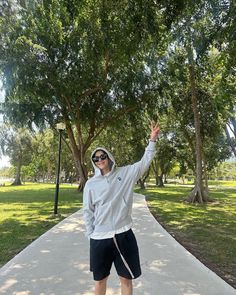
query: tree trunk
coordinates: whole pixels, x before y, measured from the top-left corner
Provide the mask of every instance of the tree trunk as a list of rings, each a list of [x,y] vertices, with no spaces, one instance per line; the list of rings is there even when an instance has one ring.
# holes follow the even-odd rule
[[[196,144],[196,180],[194,189],[192,190],[190,194],[187,198],[187,202],[193,203],[197,202],[199,203],[203,203],[208,201],[208,195],[206,191],[204,191],[202,179],[202,144],[200,128],[200,112],[198,106],[197,93],[196,88],[195,75],[194,62],[193,57],[192,48],[188,47],[188,54],[189,64],[188,66],[190,78],[191,96],[191,100],[194,117],[195,136]]]
[[[145,185],[145,180],[144,179],[140,179],[139,178],[138,183],[140,187],[140,189],[145,189],[146,188]]]
[[[151,166],[154,173],[156,182],[156,186],[158,186],[158,177],[159,167],[158,162],[156,156],[152,162]]]
[[[208,184],[208,180],[207,165],[206,160],[204,154],[203,155],[204,170],[204,182],[205,186],[204,184],[204,190],[208,193],[209,191]]]
[[[158,176],[159,175],[155,176],[156,186],[158,186],[158,181],[159,183]]]
[[[79,174],[79,182],[78,191],[81,192],[83,191],[85,184],[88,178],[87,168],[86,167],[82,159],[80,163],[79,161],[79,170],[78,168]]]
[[[139,183],[141,189],[145,189],[146,188],[145,185],[146,180],[149,176],[150,172],[150,166],[146,173],[138,180],[138,184]]]
[[[165,174],[164,177],[164,184],[167,184],[167,174]]]
[[[158,177],[158,187],[164,187],[163,177],[164,173],[162,171],[161,173]]]
[[[67,121],[66,123],[66,127],[72,150],[72,152],[74,159],[76,169],[79,176],[79,182],[78,191],[83,191],[83,189],[87,180],[87,171],[86,167],[84,163],[84,155],[86,151],[86,150],[83,149],[83,153],[82,154],[76,143],[74,135],[71,127],[69,123]]]
[[[106,120],[99,125],[101,126],[96,126],[95,121],[95,115],[92,120],[94,121],[90,122],[90,126],[88,130],[88,137],[84,140],[81,127],[80,104],[78,99],[77,110],[75,116],[76,117],[75,124],[76,130],[77,132],[78,144],[75,139],[76,138],[74,132],[72,128],[71,121],[68,114],[65,110],[62,112],[67,133],[69,138],[71,150],[73,155],[74,160],[76,169],[79,179],[79,185],[78,190],[82,192],[88,177],[88,172],[85,163],[84,163],[86,151],[87,151],[91,144],[106,127],[110,124],[117,120],[126,113],[132,112],[138,108],[138,106],[125,107],[117,110],[116,114]],[[72,108],[67,98],[63,94],[63,98],[67,106],[71,113],[73,113]],[[94,89],[91,93],[101,90],[100,85],[98,88]],[[86,93],[89,94],[90,90]],[[97,107],[99,108],[99,103]],[[95,130],[97,131],[95,135]]]
[[[21,159],[20,159],[17,164],[16,170],[16,174],[15,179],[13,183],[11,185],[15,186],[20,185],[22,185],[21,180],[21,169],[22,165],[21,163]]]

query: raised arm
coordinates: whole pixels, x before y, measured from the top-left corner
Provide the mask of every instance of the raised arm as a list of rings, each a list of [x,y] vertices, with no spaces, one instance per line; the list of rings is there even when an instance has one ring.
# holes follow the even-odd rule
[[[151,129],[149,141],[149,143],[145,150],[144,154],[141,160],[130,166],[130,171],[132,171],[132,174],[134,178],[134,182],[136,182],[145,172],[149,167],[155,155],[156,150],[155,145],[156,147],[156,141],[157,141],[160,130],[159,124],[154,122],[152,122],[150,127]]]

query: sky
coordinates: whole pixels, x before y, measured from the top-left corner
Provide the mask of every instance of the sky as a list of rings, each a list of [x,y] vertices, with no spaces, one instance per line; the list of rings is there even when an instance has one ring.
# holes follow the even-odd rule
[[[0,168],[5,167],[9,167],[10,165],[9,158],[4,156],[0,159]]]

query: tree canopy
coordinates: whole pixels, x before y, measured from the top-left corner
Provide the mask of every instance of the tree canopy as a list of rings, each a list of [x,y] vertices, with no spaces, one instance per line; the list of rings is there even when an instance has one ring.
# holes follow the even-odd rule
[[[203,158],[207,161],[215,162],[208,155],[210,150],[209,143],[213,146],[226,140],[223,135],[226,123],[232,117],[235,104],[235,46],[234,37],[235,22],[234,13],[236,4],[232,1],[191,1],[149,1],[145,0],[131,1],[88,0],[78,1],[58,0],[42,1],[17,1],[3,0],[1,4],[0,27],[0,73],[6,93],[5,102],[1,106],[5,119],[14,124],[42,129],[48,127],[55,129],[56,123],[63,121],[66,125],[66,134],[82,189],[87,178],[87,152],[91,146],[108,129],[110,138],[114,138],[114,130],[119,130],[125,121],[131,130],[126,135],[136,139],[132,153],[136,156],[140,155],[142,131],[138,137],[134,125],[143,126],[147,125],[146,117],[155,118],[158,113],[158,120],[167,115],[172,121],[164,144],[170,142],[176,147],[180,146],[175,139],[181,135],[181,146],[186,147],[184,155],[192,154],[186,160],[193,168],[203,161],[194,159],[197,142],[201,139]],[[195,114],[192,107],[193,90],[196,104]],[[199,133],[194,115],[199,113]],[[180,152],[171,150],[177,159]],[[217,158],[223,159],[222,155]],[[193,88],[191,82],[195,83]]]

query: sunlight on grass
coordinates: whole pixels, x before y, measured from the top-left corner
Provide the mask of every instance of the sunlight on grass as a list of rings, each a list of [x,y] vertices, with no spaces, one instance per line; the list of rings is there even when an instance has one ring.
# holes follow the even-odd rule
[[[235,187],[236,189],[236,181],[226,181],[210,180],[209,183],[209,185],[223,186],[230,187]]]
[[[165,226],[169,231],[174,233],[180,240],[189,245],[194,253],[210,263],[216,265],[228,275],[236,279],[236,246],[235,242],[236,236],[236,189],[231,188],[231,184],[220,188],[215,187],[210,190],[210,197],[214,200],[211,203],[200,205],[184,203],[184,200],[190,192],[191,188],[186,187],[179,185],[172,186],[167,186],[163,188],[158,188],[154,186],[150,186],[145,190],[135,190],[145,195],[150,209],[159,222]]]
[[[50,218],[53,212],[54,206],[55,184],[27,184],[15,187],[9,186],[0,187],[0,233],[1,237],[0,242],[0,264],[4,264],[6,262],[30,243],[61,220],[73,213],[82,207],[82,194],[77,192],[77,188],[75,186],[67,185],[60,185],[58,211],[62,215],[55,218]]]

